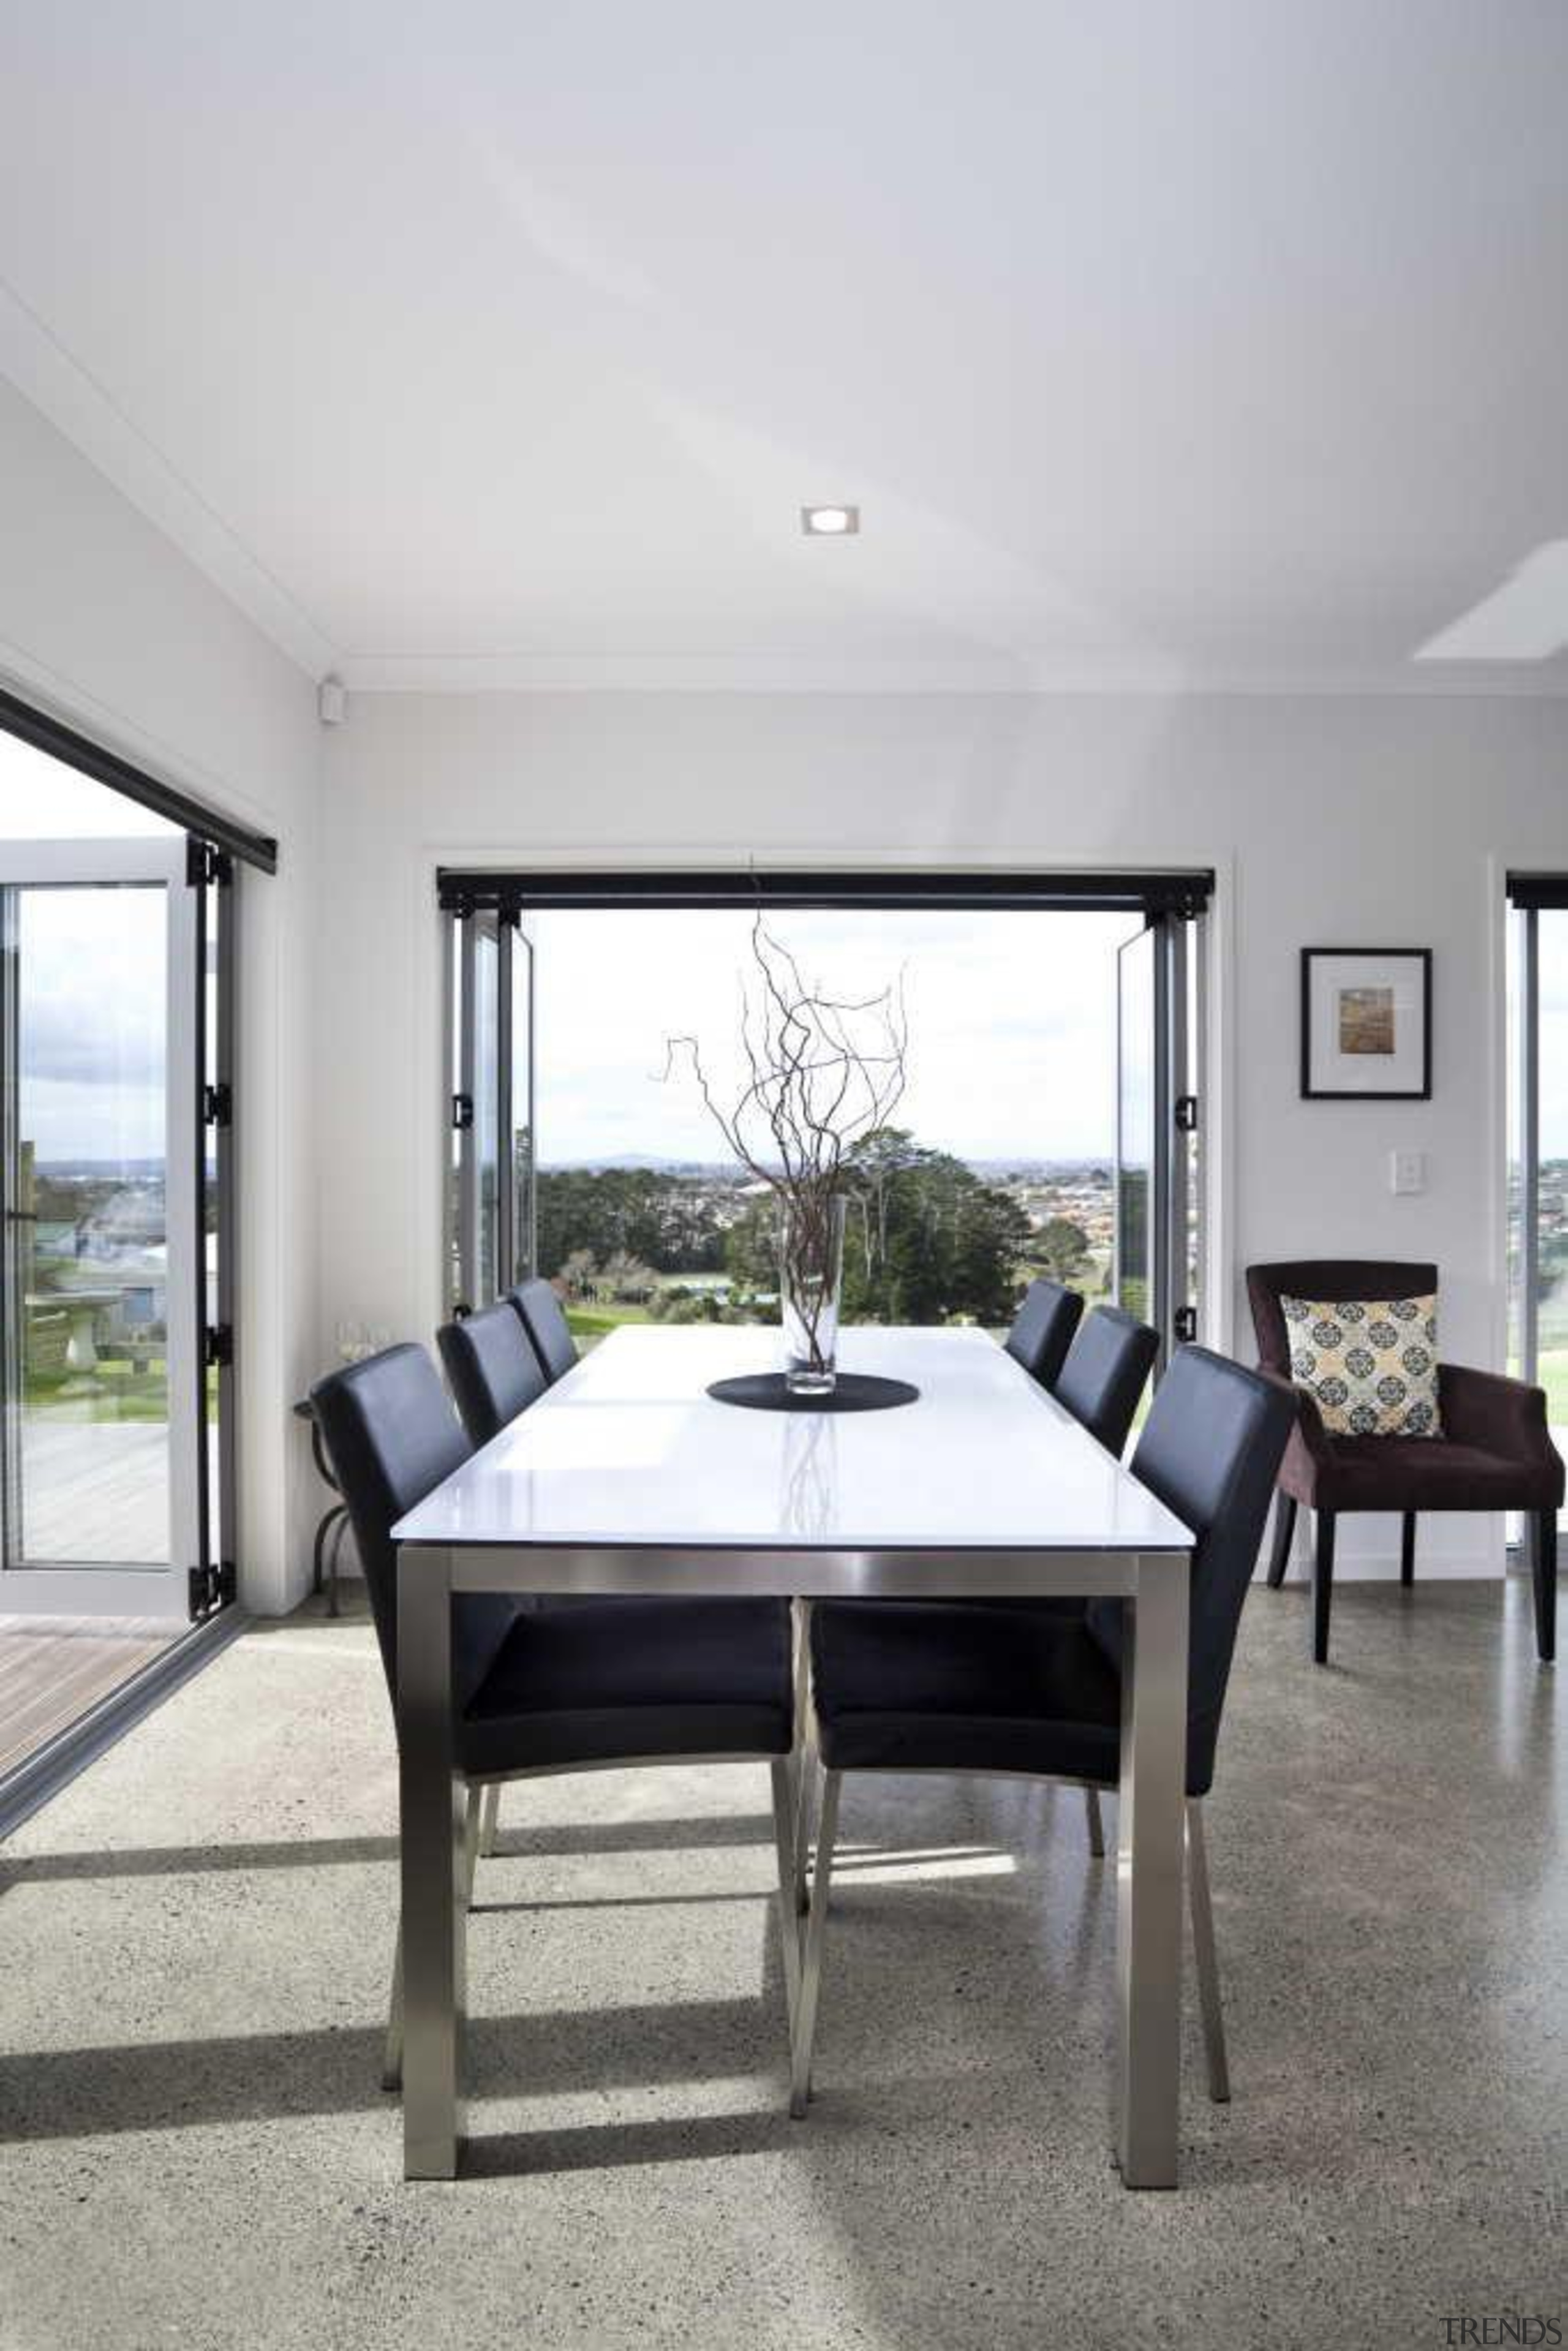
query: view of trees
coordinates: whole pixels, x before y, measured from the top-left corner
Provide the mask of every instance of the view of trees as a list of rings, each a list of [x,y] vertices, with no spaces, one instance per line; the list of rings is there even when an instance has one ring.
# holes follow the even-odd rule
[[[658,1272],[717,1272],[724,1267],[724,1229],[711,1184],[651,1168],[572,1169],[541,1172],[537,1184],[537,1242],[539,1270],[551,1278],[562,1272],[574,1253],[584,1254],[598,1267],[620,1255],[640,1260]]]
[[[730,1177],[642,1168],[547,1171],[538,1178],[539,1270],[557,1280],[586,1324],[612,1322],[639,1310],[664,1321],[747,1319],[772,1312],[778,1288],[777,1203],[737,1175]],[[1038,1229],[1017,1199],[951,1155],[922,1145],[906,1130],[884,1126],[863,1140],[851,1157],[843,1311],[847,1321],[933,1324],[959,1318],[998,1327],[1010,1320],[1026,1280],[1037,1270],[1087,1283],[1096,1273],[1087,1234],[1071,1218],[1053,1215]],[[670,1277],[693,1276],[689,1289]]]

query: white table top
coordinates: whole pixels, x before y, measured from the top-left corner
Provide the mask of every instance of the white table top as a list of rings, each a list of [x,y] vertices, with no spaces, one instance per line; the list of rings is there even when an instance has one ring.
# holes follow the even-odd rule
[[[855,1327],[840,1333],[839,1367],[908,1379],[922,1391],[915,1405],[873,1413],[776,1413],[723,1405],[705,1394],[713,1380],[779,1368],[779,1333],[768,1326],[623,1326],[412,1511],[393,1531],[398,1542],[447,1546],[561,1544],[701,1547],[1168,1552],[1190,1549],[1190,1531],[1119,1465],[983,1331]]]

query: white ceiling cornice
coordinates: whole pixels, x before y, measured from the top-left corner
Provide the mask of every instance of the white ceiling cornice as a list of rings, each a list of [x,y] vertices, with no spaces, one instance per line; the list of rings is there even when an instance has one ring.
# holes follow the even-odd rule
[[[256,626],[309,677],[318,678],[338,667],[340,655],[326,634],[231,528],[5,281],[0,280],[0,369],[33,405],[253,622]]]
[[[1152,699],[1244,698],[1568,699],[1568,666],[1470,664],[1462,672],[1416,668],[1336,674],[1305,673],[1192,675],[1115,667],[1068,669],[1043,659],[875,660],[857,656],[830,663],[814,654],[763,656],[677,656],[509,654],[485,656],[387,657],[352,654],[342,657],[338,671],[348,688],[359,694],[571,693],[620,692],[1024,695]]]
[[[308,678],[336,675],[355,694],[704,693],[1024,695],[1147,698],[1228,697],[1561,699],[1568,696],[1568,662],[1423,664],[1370,672],[1186,673],[1177,665],[1066,664],[1058,658],[1000,653],[925,661],[853,654],[829,660],[815,653],[737,655],[536,653],[404,655],[347,653],[335,644],[293,595],[5,281],[0,279],[0,372]]]

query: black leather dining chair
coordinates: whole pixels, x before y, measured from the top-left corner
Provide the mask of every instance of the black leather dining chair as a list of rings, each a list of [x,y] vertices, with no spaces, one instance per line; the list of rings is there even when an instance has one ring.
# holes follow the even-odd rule
[[[550,1281],[537,1276],[507,1291],[507,1301],[520,1318],[549,1385],[553,1384],[575,1366],[579,1355],[559,1297]]]
[[[1003,1345],[1045,1388],[1053,1389],[1084,1306],[1081,1294],[1042,1276],[1030,1283]]]
[[[543,1394],[548,1384],[538,1359],[512,1302],[507,1300],[449,1323],[437,1332],[437,1343],[447,1382],[467,1435],[476,1447],[491,1440]],[[492,1782],[485,1792],[478,1835],[478,1855],[488,1858],[494,1852],[498,1826],[500,1783]],[[532,1595],[514,1602],[515,1613],[523,1613],[539,1604]]]
[[[453,1672],[458,1768],[466,1784],[465,1869],[470,1895],[478,1849],[480,1793],[490,1786],[546,1772],[693,1761],[767,1761],[771,1770],[786,1995],[792,2022],[798,1982],[790,1605],[777,1599],[620,1598],[521,1612],[508,1595],[460,1595],[454,1598]],[[471,1448],[424,1350],[404,1343],[326,1376],[311,1395],[355,1532],[395,1719],[397,1690],[397,1555],[392,1528],[467,1458]],[[402,2058],[402,1932],[399,1928],[383,2083],[399,2087]]]
[[[1097,1306],[1081,1322],[1053,1389],[1058,1399],[1106,1450],[1120,1458],[1158,1351],[1158,1333],[1119,1308]]]
[[[504,1301],[445,1325],[437,1333],[438,1348],[447,1382],[467,1435],[475,1447],[487,1442],[528,1407],[547,1387],[546,1376],[520,1320],[509,1301]]]
[[[821,1770],[816,1848],[792,2063],[791,2112],[803,2114],[809,2092],[841,1778],[853,1771],[1030,1776],[1113,1791],[1119,1779],[1124,1614],[1120,1601],[1093,1600],[1078,1620],[1024,1608],[866,1601],[815,1603],[810,1612],[811,1730]],[[1133,1461],[1133,1473],[1193,1531],[1186,1818],[1190,1902],[1210,2093],[1218,2101],[1229,2096],[1201,1805],[1209,1790],[1235,1637],[1294,1410],[1288,1384],[1191,1345],[1178,1350],[1156,1394]],[[807,1823],[802,1810],[800,1866],[804,1869]]]

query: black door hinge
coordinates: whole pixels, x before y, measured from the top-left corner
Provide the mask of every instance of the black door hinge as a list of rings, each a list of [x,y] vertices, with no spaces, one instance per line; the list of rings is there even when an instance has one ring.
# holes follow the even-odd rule
[[[197,1620],[220,1606],[229,1604],[236,1597],[237,1581],[234,1562],[225,1561],[190,1569],[188,1575],[189,1609],[192,1620]]]
[[[1184,1305],[1176,1310],[1173,1319],[1175,1335],[1178,1343],[1188,1343],[1195,1342],[1197,1336],[1197,1316],[1196,1308],[1191,1305]]]
[[[470,1130],[474,1124],[475,1108],[472,1095],[458,1092],[452,1096],[452,1127],[460,1132]]]
[[[233,1331],[230,1325],[207,1326],[204,1333],[204,1362],[207,1369],[225,1366],[233,1363]]]
[[[1198,1098],[1192,1094],[1185,1094],[1177,1097],[1174,1106],[1174,1118],[1176,1130],[1188,1134],[1197,1132],[1198,1124]]]
[[[203,1117],[204,1124],[227,1129],[232,1123],[233,1105],[231,1086],[225,1081],[214,1084],[204,1084],[203,1091]]]
[[[233,863],[229,855],[198,836],[189,835],[187,839],[186,877],[189,886],[200,887],[214,883],[227,883],[233,879]]]

